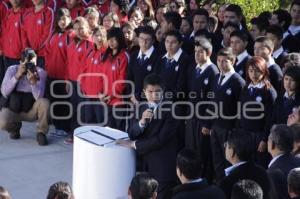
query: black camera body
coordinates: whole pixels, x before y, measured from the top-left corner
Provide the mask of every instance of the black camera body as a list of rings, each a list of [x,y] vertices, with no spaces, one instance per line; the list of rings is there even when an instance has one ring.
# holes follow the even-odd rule
[[[26,71],[28,72],[29,71],[35,75],[38,80],[39,80],[39,78],[36,65],[32,61],[33,58],[37,56],[33,49],[28,48],[26,49],[22,52],[21,60],[24,62],[25,62]]]

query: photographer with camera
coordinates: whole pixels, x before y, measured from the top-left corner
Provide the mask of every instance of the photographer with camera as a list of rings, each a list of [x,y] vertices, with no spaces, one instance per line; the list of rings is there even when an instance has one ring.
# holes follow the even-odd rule
[[[49,99],[43,98],[47,73],[41,68],[36,66],[37,56],[33,49],[27,48],[22,52],[20,64],[18,65],[13,65],[8,68],[1,86],[1,92],[3,96],[1,99],[0,124],[0,129],[7,130],[9,133],[11,139],[20,139],[20,130],[22,125],[22,121],[27,121],[32,122],[37,120],[37,141],[39,145],[48,145],[46,134],[48,131],[49,107]]]

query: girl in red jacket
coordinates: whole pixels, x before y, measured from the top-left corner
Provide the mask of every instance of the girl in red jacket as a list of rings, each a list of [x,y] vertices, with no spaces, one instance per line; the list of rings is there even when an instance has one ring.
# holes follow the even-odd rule
[[[85,61],[87,57],[92,50],[94,46],[91,36],[91,33],[89,25],[87,21],[84,17],[77,17],[74,22],[73,29],[75,33],[75,37],[71,43],[67,48],[67,78],[71,83],[72,85],[70,89],[68,89],[71,94],[70,101],[72,105],[71,132],[73,132],[75,128],[79,127],[79,124],[83,122],[82,118],[81,121],[77,120],[77,114],[78,116],[77,108],[79,104],[82,100],[82,96],[80,90],[78,88],[80,80],[80,75],[86,71],[86,66]],[[66,143],[72,143],[73,139],[73,135],[71,135],[70,139],[66,139]]]
[[[46,94],[51,103],[57,102],[56,103],[60,102],[65,103],[68,99],[55,96],[59,95],[67,95],[66,90],[66,86],[64,82],[67,76],[67,46],[71,43],[73,36],[71,29],[71,18],[69,10],[65,8],[60,8],[57,13],[55,27],[55,31],[51,37],[45,48],[45,68],[47,72],[47,85]],[[53,110],[52,121],[56,129],[56,135],[66,135],[66,132],[70,132],[70,121],[66,119],[57,119],[57,117],[62,117],[67,115],[70,110],[66,109],[66,106],[60,105],[54,105]]]
[[[122,30],[119,28],[113,28],[109,30],[107,37],[108,41],[108,47],[103,56],[102,62],[104,71],[103,71],[106,76],[107,81],[103,83],[108,87],[107,92],[102,93],[102,95],[99,95],[100,100],[104,102],[108,105],[109,115],[108,114],[109,122],[109,127],[116,128],[121,130],[125,130],[125,125],[124,118],[119,118],[124,116],[124,111],[115,111],[119,108],[124,108],[123,95],[124,95],[125,87],[126,86],[124,81],[126,77],[126,72],[128,64],[128,56],[125,50],[126,48],[125,39]]]
[[[1,42],[4,59],[5,72],[9,66],[19,64],[21,56],[22,49],[21,34],[21,23],[24,13],[25,10],[22,5],[20,1],[21,0],[10,0],[11,8],[8,10],[4,19],[2,22],[2,25],[1,29],[3,30],[1,36]]]
[[[104,74],[102,59],[103,55],[106,50],[107,46],[107,34],[106,30],[103,26],[99,26],[94,29],[93,36],[94,43],[94,48],[88,56],[86,60],[86,72],[81,80],[81,89],[85,97],[85,102],[91,102],[84,106],[83,110],[85,123],[94,124],[103,126],[106,125],[105,118],[106,120],[104,108],[106,107],[106,104],[100,101],[98,95],[103,93],[106,88],[103,88],[106,78]]]
[[[40,67],[44,67],[44,52],[43,52],[45,45],[50,37],[52,33],[53,29],[54,17],[54,13],[52,9],[45,4],[45,0],[33,0],[34,7],[28,8],[28,12],[24,16],[22,27],[22,39],[23,49],[30,47],[37,53],[38,57],[37,63]]]

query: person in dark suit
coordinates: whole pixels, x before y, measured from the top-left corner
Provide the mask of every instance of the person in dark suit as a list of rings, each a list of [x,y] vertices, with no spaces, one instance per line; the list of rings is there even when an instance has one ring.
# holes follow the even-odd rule
[[[248,61],[251,57],[248,53],[246,48],[248,44],[248,35],[243,31],[237,30],[239,31],[235,31],[230,34],[230,46],[236,56],[236,60],[234,65],[235,71],[241,75],[245,80],[246,78],[246,65]]]
[[[250,180],[241,180],[239,181],[233,185],[231,196],[231,199],[263,199],[263,191],[259,184],[254,181]]]
[[[259,184],[263,191],[263,199],[271,198],[272,188],[270,179],[266,171],[261,167],[257,165],[253,162],[252,157],[254,150],[251,140],[251,136],[242,130],[238,130],[236,131],[232,131],[229,135],[225,147],[226,159],[233,165],[225,169],[226,176],[222,180],[219,184],[220,188],[225,192],[227,198],[230,198],[233,185],[240,180],[247,179],[252,180]]]
[[[287,182],[288,180],[288,189],[289,195],[291,199],[300,199],[300,188],[299,184],[300,180],[300,168],[296,168],[294,169],[293,169],[289,172]]]
[[[212,44],[205,38],[202,37],[195,42],[195,60],[189,68],[188,72],[187,89],[188,97],[188,101],[192,103],[194,108],[202,102],[206,102],[210,100],[210,96],[212,93],[212,89],[215,78],[219,71],[216,65],[211,62],[210,57],[212,53]],[[203,104],[197,109],[190,110],[187,115],[192,114],[191,118],[188,119],[186,123],[185,143],[185,147],[192,149],[197,151],[201,157],[202,161],[201,161],[204,165],[203,173],[208,180],[211,181],[213,176],[213,169],[212,164],[210,142],[210,138],[209,134],[202,134],[203,121],[206,114],[207,105]],[[195,114],[194,110],[198,111]]]
[[[178,150],[178,138],[176,128],[177,130],[177,122],[171,114],[172,103],[162,100],[163,88],[164,88],[161,77],[155,74],[149,74],[144,81],[144,90],[147,102],[139,104],[134,111],[134,113],[129,122],[129,126],[127,131],[131,140],[132,141],[124,140],[118,141],[119,144],[134,148],[141,159],[141,171],[147,172],[157,180],[159,184],[158,191],[158,199],[162,199],[166,197],[177,183],[176,170],[176,158]]]
[[[128,195],[129,199],[142,199],[140,198],[147,199],[156,199],[157,195],[158,182],[146,173],[140,172],[142,173],[137,173],[136,176],[134,176],[129,187],[128,191]]]
[[[217,75],[213,84],[212,91],[213,94],[210,99],[214,105],[210,104],[207,109],[210,113],[206,115],[207,118],[203,125],[202,130],[202,134],[206,135],[210,134],[210,138],[213,162],[216,175],[215,176],[217,181],[221,179],[225,176],[224,170],[228,164],[225,158],[224,145],[229,131],[230,131],[235,127],[237,111],[238,102],[240,94],[242,90],[245,85],[245,81],[243,79],[239,74],[234,71],[233,65],[235,61],[235,57],[233,53],[231,48],[224,48],[219,51],[217,57],[220,74]]]
[[[254,48],[254,55],[263,57],[267,63],[267,65],[269,73],[269,78],[272,85],[278,93],[281,91],[281,84],[283,76],[283,74],[281,68],[276,64],[274,59],[272,56],[274,45],[273,41],[269,38],[265,36],[260,36],[262,37],[258,37],[255,41]]]
[[[288,174],[291,169],[298,167],[300,167],[300,158],[295,157],[290,153],[293,149],[293,133],[290,128],[286,125],[284,124],[280,124],[282,125],[274,125],[272,129],[271,130],[268,140],[268,152],[272,155],[272,159],[268,167],[268,171],[278,169],[284,174],[286,180]]]
[[[132,103],[136,104],[138,101],[142,101],[143,80],[148,74],[153,73],[154,69],[155,63],[159,56],[154,46],[155,37],[155,33],[152,27],[149,26],[139,27],[139,33],[138,40],[140,49],[131,55],[130,60],[128,67],[127,74],[127,80],[131,81],[135,88],[128,88],[127,92],[133,95],[130,99]]]
[[[284,59],[287,55],[288,54],[284,49],[282,45],[283,34],[283,30],[281,26],[277,25],[271,25],[273,26],[269,26],[266,30],[266,36],[270,38],[271,38],[274,43],[274,50],[272,54],[273,59],[274,57],[275,63],[279,65],[281,69],[285,66],[283,66],[283,61]]]
[[[206,9],[201,8],[199,9],[193,13],[192,19],[193,23],[193,30],[189,37],[189,40],[192,42],[194,42],[195,33],[199,30],[203,30],[203,29],[207,30],[208,24],[209,14]]]
[[[172,199],[200,199],[198,198],[205,199],[225,199],[225,195],[221,189],[214,185],[209,185],[205,178],[201,178],[202,169],[201,168],[201,161],[198,155],[195,151],[188,149],[184,149],[180,151],[177,157],[177,161],[176,165],[177,175],[180,180],[182,184],[174,188],[173,191]]]

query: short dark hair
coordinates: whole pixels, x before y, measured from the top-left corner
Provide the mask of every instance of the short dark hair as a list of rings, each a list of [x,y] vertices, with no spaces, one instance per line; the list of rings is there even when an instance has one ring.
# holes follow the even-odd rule
[[[263,191],[260,185],[256,182],[251,180],[245,179],[239,181],[233,185],[231,195],[231,199],[263,199]]]
[[[195,42],[195,47],[199,46],[203,48],[206,52],[206,53],[210,53],[208,52],[212,53],[213,47],[211,43],[208,39],[203,37],[204,38],[202,38],[198,41]]]
[[[237,129],[230,132],[227,139],[227,143],[228,147],[232,148],[234,153],[238,158],[241,161],[248,161],[253,160],[254,149],[252,143],[251,135],[245,131],[241,129]]]
[[[153,38],[151,39],[155,39],[155,33],[154,29],[150,26],[146,25],[147,26],[142,26],[138,28],[138,33],[141,34],[141,33],[149,35]]]
[[[260,36],[255,39],[255,43],[262,43],[263,45],[263,47],[269,48],[268,49],[273,51],[274,49],[274,42],[268,37],[264,36]]]
[[[213,38],[213,34],[211,33],[206,29],[199,29],[201,30],[197,30],[195,33],[194,37],[202,36],[206,38],[207,39],[211,40],[212,42]]]
[[[179,30],[181,25],[182,20],[180,14],[176,12],[168,12],[163,15],[163,16],[169,25],[170,22],[174,27],[175,29]]]
[[[249,37],[248,36],[246,32],[245,31],[237,30],[235,31],[234,31],[230,34],[230,38],[233,37],[237,37],[243,41],[244,42],[248,42]]]
[[[293,133],[294,142],[300,142],[300,124],[296,124],[298,123],[291,125],[290,128]]]
[[[153,73],[152,73],[148,75],[144,78],[143,85],[144,89],[145,88],[149,85],[155,86],[157,85],[161,87],[163,90],[164,88],[164,84],[162,79],[161,76]]]
[[[223,29],[225,29],[229,27],[233,27],[234,29],[239,30],[239,25],[236,23],[234,23],[230,21],[228,21],[228,22],[224,24]]]
[[[132,198],[135,199],[150,199],[157,190],[158,186],[158,182],[149,175],[146,173],[137,173],[133,178],[130,185],[129,189],[131,193]]]
[[[296,83],[296,89],[294,90],[299,91],[300,87],[300,67],[296,66],[291,66],[287,68],[284,72],[284,76],[286,76],[286,75],[290,77],[292,77],[292,78]]]
[[[177,158],[176,165],[179,170],[187,179],[191,180],[199,178],[201,176],[202,172],[201,165],[202,167],[201,161],[198,154],[194,151],[189,149],[183,149],[178,153]]]
[[[227,6],[225,10],[225,11],[234,12],[238,17],[242,17],[243,15],[243,11],[241,7],[239,5],[235,4],[231,4]]]
[[[36,53],[35,52],[32,48],[26,48],[22,51],[21,56],[21,61],[24,62],[26,58],[29,60],[30,60],[35,57],[37,57]]]
[[[172,36],[176,37],[176,38],[180,44],[183,40],[183,38],[181,34],[178,30],[172,30],[170,31],[165,34],[165,38],[169,37],[167,36]]]
[[[209,14],[207,10],[202,8],[200,8],[196,10],[193,14],[192,20],[193,19],[194,21],[194,17],[197,15],[205,16],[205,17],[208,22],[209,16]]]
[[[266,29],[269,25],[269,22],[259,17],[255,17],[251,19],[250,22],[252,25],[256,25],[259,30],[261,31],[266,30]]]
[[[295,168],[291,170],[288,175],[287,179],[287,183],[290,190],[291,191],[299,196],[300,196],[300,168]]]
[[[300,0],[294,0],[291,4],[291,8],[295,5],[300,6]]]
[[[284,23],[283,27],[284,31],[286,31],[291,23],[291,16],[287,10],[281,9],[277,9],[279,10],[276,10],[272,13],[277,16],[279,23],[285,22]]]
[[[269,26],[266,30],[266,33],[270,33],[274,35],[275,35],[278,40],[281,40],[283,37],[284,32],[281,26],[277,25],[273,25]]]
[[[69,184],[66,182],[58,181],[60,182],[54,183],[54,184],[50,186],[47,197],[47,199],[71,199],[73,194],[72,195],[72,190]]]
[[[227,47],[220,49],[217,54],[217,58],[219,56],[224,56],[229,58],[227,59],[229,59],[233,62],[235,61],[236,57],[233,52],[232,49],[233,48]]]
[[[271,129],[269,137],[269,139],[280,151],[287,152],[291,152],[293,149],[293,134],[292,130],[286,125],[284,124],[280,124],[278,125],[274,125]]]

